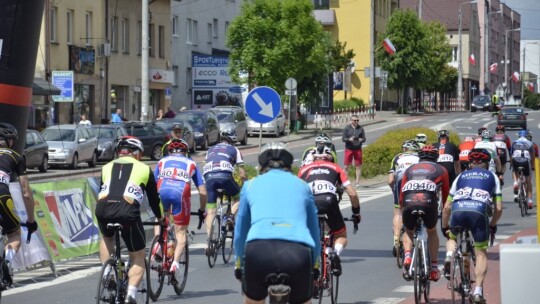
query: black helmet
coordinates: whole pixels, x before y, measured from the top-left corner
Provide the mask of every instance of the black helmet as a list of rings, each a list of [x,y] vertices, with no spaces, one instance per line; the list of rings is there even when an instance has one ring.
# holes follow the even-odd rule
[[[478,135],[480,136],[484,130],[488,130],[487,129],[486,127],[480,127],[477,132]]]
[[[286,145],[282,142],[272,142],[266,144],[261,147],[261,151],[258,157],[258,161],[261,168],[262,169],[268,166],[272,162],[272,167],[278,168],[282,165],[287,168],[291,168],[294,158],[292,154],[287,150]]]
[[[172,126],[172,130],[183,130],[184,128],[182,124],[180,123],[174,123]]]
[[[328,161],[333,161],[333,159],[332,150],[328,147],[323,145],[317,147],[313,155],[313,158],[316,159],[324,159]]]
[[[448,130],[443,129],[438,131],[438,136],[439,138],[444,137],[449,137],[450,133]]]
[[[0,123],[0,139],[6,139],[4,140],[10,139],[18,140],[18,132],[16,128],[12,125],[8,123]]]
[[[234,143],[234,141],[229,133],[224,132],[222,133],[220,138],[221,142],[226,142],[231,145],[235,144]]]
[[[326,133],[324,132],[320,132],[322,133],[318,133],[315,138],[315,143],[317,144],[321,143],[322,144],[332,144],[332,140],[330,136]]]

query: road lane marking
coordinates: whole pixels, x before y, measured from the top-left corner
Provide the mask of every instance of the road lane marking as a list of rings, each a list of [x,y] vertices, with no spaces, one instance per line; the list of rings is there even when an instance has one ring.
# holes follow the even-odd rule
[[[406,299],[407,298],[393,298],[387,297],[389,298],[378,298],[374,299],[368,303],[377,304],[396,304]]]

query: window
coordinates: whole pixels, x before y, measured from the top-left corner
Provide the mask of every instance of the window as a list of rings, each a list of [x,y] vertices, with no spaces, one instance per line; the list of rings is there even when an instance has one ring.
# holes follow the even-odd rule
[[[53,42],[58,42],[58,17],[57,12],[58,14],[58,8],[56,7],[51,7],[50,10],[50,41]]]
[[[72,10],[68,10],[67,13],[67,41],[66,39],[67,44],[72,44],[73,42],[74,23],[74,11]]]
[[[230,25],[229,21],[225,21],[225,25],[224,32],[225,38],[227,35],[228,29]]]
[[[452,47],[452,62],[457,62],[458,60],[458,47],[456,46],[457,47]]]
[[[187,31],[187,39],[186,43],[188,44],[197,45],[198,41],[198,24],[197,20],[187,19],[187,27],[186,25]]]
[[[165,27],[163,26],[159,26],[158,31],[158,37],[159,51],[158,49],[159,54],[159,58],[165,58]]]
[[[85,31],[86,45],[89,46],[91,45],[92,39],[92,12],[86,12],[85,19]]]
[[[213,28],[212,23],[208,23],[207,26],[207,41],[210,45],[212,43],[213,37]]]
[[[118,17],[112,17],[111,20],[111,51],[117,52],[118,50]]]
[[[155,36],[154,32],[155,26],[154,24],[149,24],[148,36],[149,48],[149,56],[151,57],[155,57]]]
[[[214,38],[218,38],[218,29],[219,31],[218,24],[218,19],[213,19],[213,36]]]
[[[140,55],[142,50],[142,23],[143,22],[139,21],[137,23],[137,54]]]
[[[173,16],[172,23],[172,34],[173,36],[177,36],[179,35],[178,28],[178,20],[179,22],[178,16]]]
[[[121,45],[121,49],[123,53],[129,53],[129,19],[123,18],[121,21]]]

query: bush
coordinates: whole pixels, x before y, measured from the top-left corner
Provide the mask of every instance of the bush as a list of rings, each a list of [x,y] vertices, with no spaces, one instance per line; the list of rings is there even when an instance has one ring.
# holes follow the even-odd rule
[[[388,132],[382,136],[363,150],[363,157],[362,176],[365,178],[371,178],[380,175],[386,175],[390,168],[394,156],[402,151],[402,143],[406,140],[415,138],[416,134],[423,133],[428,136],[428,143],[433,143],[437,141],[437,133],[429,128],[413,127],[414,128],[400,129],[396,129]],[[459,146],[460,140],[457,134],[451,132],[450,137],[450,141]],[[348,173],[349,177],[354,177],[355,175],[354,168],[351,168]]]
[[[360,106],[364,105],[364,101],[361,99],[354,97],[353,98],[345,100],[334,100],[333,107],[334,111],[362,107]]]
[[[401,107],[401,106],[396,109],[396,114],[406,114],[408,113],[407,108],[408,107]]]

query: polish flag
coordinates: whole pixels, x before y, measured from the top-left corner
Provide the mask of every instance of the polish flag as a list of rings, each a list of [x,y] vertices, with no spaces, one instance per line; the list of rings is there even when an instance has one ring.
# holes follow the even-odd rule
[[[529,81],[528,88],[531,93],[534,93],[534,83],[530,82]]]
[[[476,62],[474,54],[471,54],[469,57],[469,63],[474,66],[476,65]]]
[[[498,63],[492,63],[494,64],[490,65],[489,69],[490,73],[494,74],[498,72],[497,71]]]
[[[388,54],[392,55],[396,52],[396,48],[395,47],[389,38],[385,38],[383,42],[383,46]]]
[[[520,76],[519,72],[515,71],[512,75],[511,77],[514,82],[516,83],[520,81]]]

